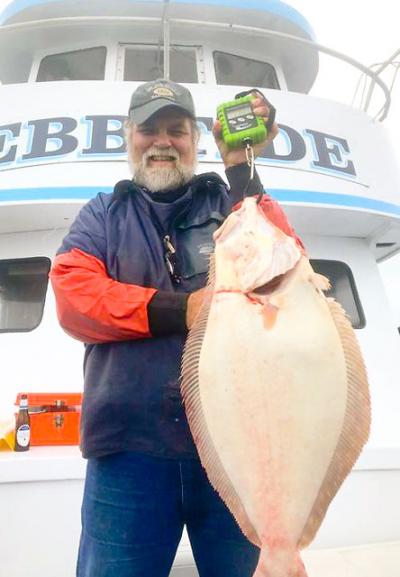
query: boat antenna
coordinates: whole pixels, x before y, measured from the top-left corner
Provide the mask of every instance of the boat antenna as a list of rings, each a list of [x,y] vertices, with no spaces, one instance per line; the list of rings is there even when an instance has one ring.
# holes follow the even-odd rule
[[[164,3],[162,19],[163,34],[164,50],[164,79],[169,80],[170,74],[170,27],[168,15],[169,7],[169,0],[164,0]]]

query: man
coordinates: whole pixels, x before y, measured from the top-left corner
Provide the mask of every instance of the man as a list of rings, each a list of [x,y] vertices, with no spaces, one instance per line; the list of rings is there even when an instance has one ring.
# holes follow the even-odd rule
[[[225,166],[230,188],[214,173],[195,176],[198,135],[192,98],[187,88],[163,79],[139,86],[132,96],[126,129],[127,151],[134,179],[117,183],[112,195],[101,193],[82,208],[58,252],[51,274],[61,324],[66,331],[86,344],[84,364],[85,382],[81,430],[81,449],[88,463],[82,511],[82,530],[77,573],[78,577],[168,577],[185,523],[200,577],[251,577],[256,566],[259,552],[243,535],[229,512],[209,483],[199,461],[186,419],[179,390],[180,360],[187,331],[192,325],[202,301],[213,234],[243,195],[249,176],[244,150],[229,151],[222,141],[218,122],[214,124],[213,132]],[[290,234],[294,234],[277,204],[267,198],[261,203],[275,223]],[[266,101],[259,96],[253,103],[254,112],[267,122],[270,110]],[[279,129],[273,124],[266,141],[255,148],[256,154],[273,139]],[[262,188],[257,175],[248,192],[256,195]]]

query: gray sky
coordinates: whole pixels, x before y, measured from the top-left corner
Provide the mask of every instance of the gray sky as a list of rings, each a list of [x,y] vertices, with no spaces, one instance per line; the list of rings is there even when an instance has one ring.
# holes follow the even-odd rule
[[[297,9],[309,22],[315,31],[317,42],[346,54],[367,66],[377,62],[386,61],[400,46],[399,24],[400,18],[400,2],[396,0],[380,0],[376,3],[363,0],[337,0],[329,2],[325,0],[286,0],[286,3]],[[400,326],[400,260],[399,255],[382,264],[381,271],[397,324]],[[384,122],[391,137],[392,143],[397,154],[400,169],[400,148],[397,143],[400,123],[400,74],[392,94],[392,106],[388,117]],[[390,67],[382,77],[386,83],[390,83],[395,68]],[[0,0],[0,11],[11,2],[5,0]]]

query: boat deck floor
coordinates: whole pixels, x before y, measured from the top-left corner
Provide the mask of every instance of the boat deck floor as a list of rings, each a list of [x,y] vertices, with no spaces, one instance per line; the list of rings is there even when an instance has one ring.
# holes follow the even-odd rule
[[[324,549],[308,549],[302,552],[302,557],[307,569],[308,577],[400,577],[400,541],[394,542],[377,543],[366,545],[346,548]],[[169,577],[197,577],[198,575],[193,566],[184,565],[175,566]],[[183,546],[190,548],[189,544]]]
[[[308,571],[309,577],[400,577],[400,541],[395,542],[377,543],[355,547],[335,549],[310,549],[303,552],[302,557]]]

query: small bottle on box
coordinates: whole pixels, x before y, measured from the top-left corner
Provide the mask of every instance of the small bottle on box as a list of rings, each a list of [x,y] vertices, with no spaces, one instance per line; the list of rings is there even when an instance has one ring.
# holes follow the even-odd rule
[[[15,438],[15,444],[14,451],[20,452],[29,450],[30,446],[30,435],[31,431],[30,426],[30,419],[28,407],[28,398],[26,394],[22,394],[20,398],[19,411],[16,417]]]

